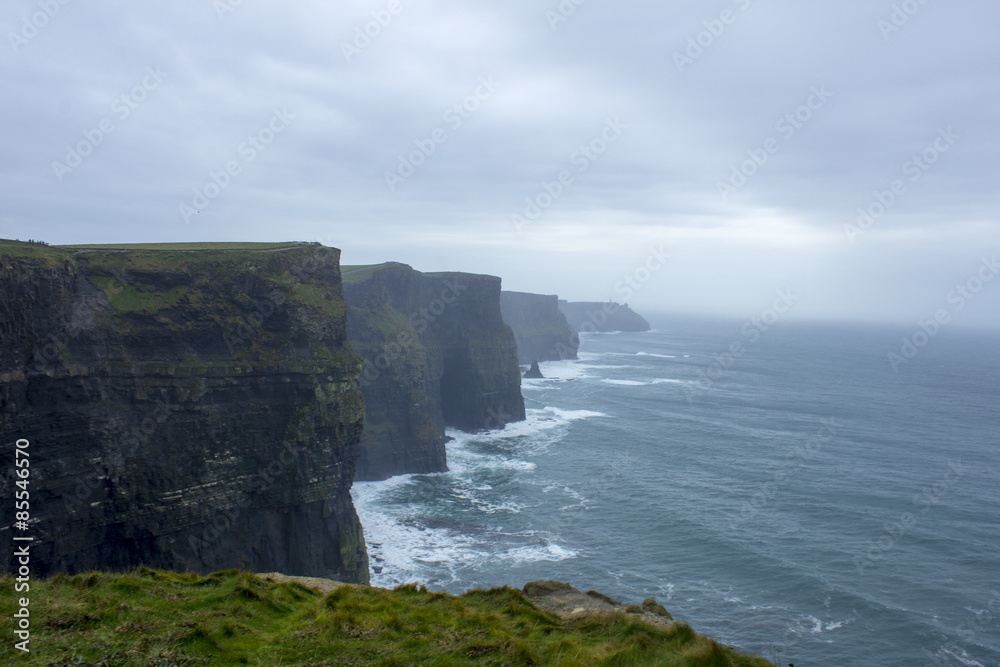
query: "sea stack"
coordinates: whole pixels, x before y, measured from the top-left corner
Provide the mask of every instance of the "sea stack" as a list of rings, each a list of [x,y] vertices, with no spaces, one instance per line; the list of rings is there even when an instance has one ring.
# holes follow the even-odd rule
[[[533,361],[528,371],[526,371],[523,377],[527,379],[544,379],[544,377],[540,370],[539,366],[537,361]]]

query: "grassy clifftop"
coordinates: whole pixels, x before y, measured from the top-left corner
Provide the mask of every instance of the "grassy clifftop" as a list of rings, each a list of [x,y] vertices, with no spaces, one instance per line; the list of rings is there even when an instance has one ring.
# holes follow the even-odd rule
[[[390,590],[343,585],[326,595],[297,583],[277,583],[231,569],[202,577],[142,568],[127,574],[90,573],[31,582],[31,654],[16,651],[9,640],[0,649],[2,664],[49,665],[448,665],[672,666],[767,667],[771,663],[738,654],[696,634],[684,623],[661,628],[620,612],[567,619],[540,610],[519,591],[507,588],[471,591],[458,597],[413,586]],[[11,596],[0,597],[0,613],[11,618],[16,604]],[[10,577],[0,580],[5,591],[14,588]]]

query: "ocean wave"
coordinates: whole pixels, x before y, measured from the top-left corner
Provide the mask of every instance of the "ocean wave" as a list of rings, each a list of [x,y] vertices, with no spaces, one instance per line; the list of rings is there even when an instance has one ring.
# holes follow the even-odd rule
[[[548,484],[542,490],[542,494],[548,494],[554,491],[561,491],[570,499],[575,501],[574,503],[560,507],[559,510],[564,511],[579,509],[589,509],[591,505],[591,501],[578,491],[571,486],[564,484]]]
[[[678,357],[675,355],[667,355],[655,353],[649,353],[640,351],[640,352],[635,353],[635,356],[645,356],[658,358],[673,359]]]
[[[524,421],[509,423],[504,428],[478,433],[469,433],[448,428],[445,433],[452,438],[448,445],[448,457],[450,463],[452,452],[462,457],[468,452],[467,447],[470,443],[499,441],[521,438],[531,439],[578,420],[607,417],[605,413],[582,409],[574,410],[566,410],[552,406],[541,408],[530,408],[526,410],[526,417]]]
[[[948,647],[942,648],[934,655],[947,659],[952,658],[967,667],[985,667],[985,665],[972,657],[963,649],[955,647]]]
[[[501,526],[512,526],[511,518],[529,508],[502,491],[509,479],[530,480],[536,465],[530,458],[563,437],[565,426],[581,420],[606,417],[604,413],[591,410],[567,410],[549,406],[527,411],[526,421],[509,424],[503,429],[480,433],[467,433],[451,429],[446,432],[452,439],[446,444],[449,472],[396,477],[385,481],[357,483],[351,492],[369,545],[372,585],[390,587],[418,581],[427,585],[447,586],[468,579],[470,571],[535,562],[554,562],[577,557],[577,553],[548,533],[506,532]],[[587,508],[587,499],[571,485],[561,484],[552,490],[566,498],[566,509]]]
[[[663,384],[683,384],[685,381],[674,379],[658,379],[650,381],[621,380],[615,379],[609,379],[607,378],[602,380],[603,383],[622,386],[651,386]]]
[[[504,454],[493,454],[474,451],[467,446],[475,438],[474,434],[456,433],[449,432],[454,439],[446,444],[447,460],[449,469],[447,475],[454,476],[461,476],[493,470],[504,470],[521,472],[535,470],[535,463]]]
[[[397,517],[385,512],[373,510],[370,506],[360,504],[358,512],[364,526],[371,568],[371,583],[375,586],[390,588],[409,583],[437,584],[444,585],[463,581],[463,571],[476,569],[485,566],[510,566],[534,562],[556,562],[577,557],[577,552],[548,538],[488,531],[475,535],[448,527],[433,527],[405,517]]]
[[[787,629],[796,634],[822,634],[826,632],[834,631],[851,624],[855,617],[851,617],[843,620],[824,621],[810,614],[805,614]]]
[[[554,361],[540,362],[539,367],[545,379],[549,381],[562,380],[562,381],[575,380],[587,377],[587,372],[588,368],[584,365],[580,364],[578,360],[563,360],[561,361]]]

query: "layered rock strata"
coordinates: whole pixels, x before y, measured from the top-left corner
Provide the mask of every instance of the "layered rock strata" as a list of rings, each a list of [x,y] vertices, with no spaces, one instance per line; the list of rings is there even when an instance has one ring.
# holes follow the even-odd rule
[[[558,296],[503,291],[501,295],[501,307],[503,318],[513,331],[517,347],[519,364],[529,364],[533,362],[565,360],[576,360],[579,346],[579,337],[558,308]]]
[[[348,349],[338,250],[314,244],[255,245],[233,248],[228,244],[72,249],[0,241],[0,436],[7,452],[18,438],[30,442],[30,526],[33,575],[139,566],[204,572],[233,567],[325,577],[359,583],[369,581],[363,532],[350,496],[363,425],[364,403],[357,386],[361,360]],[[13,497],[16,478],[6,476],[3,497]],[[10,540],[10,527],[1,528],[0,539]]]
[[[391,263],[374,266],[344,268],[344,292],[348,307],[348,335],[353,349],[366,359],[360,382],[368,410],[357,471],[357,480],[378,480],[401,474],[446,471],[445,428],[449,426],[469,432],[499,428],[525,418],[514,336],[500,314],[500,278],[463,273],[421,273],[404,264]]]

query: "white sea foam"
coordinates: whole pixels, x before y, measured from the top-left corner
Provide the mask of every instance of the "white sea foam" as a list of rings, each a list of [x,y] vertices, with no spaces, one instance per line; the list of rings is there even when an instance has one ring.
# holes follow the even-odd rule
[[[849,618],[844,620],[824,621],[812,615],[807,614],[798,621],[796,625],[789,627],[789,630],[797,634],[820,634],[840,629],[845,626],[851,624],[853,618]]]
[[[562,437],[560,428],[579,420],[606,417],[604,413],[588,410],[565,410],[550,406],[539,409],[528,409],[525,421],[507,425],[504,429],[474,434],[453,430],[446,431],[452,439],[446,444],[449,472],[430,475],[407,475],[379,482],[355,483],[352,494],[369,546],[373,585],[389,587],[418,581],[430,585],[446,585],[463,580],[469,570],[505,563],[511,565],[528,562],[559,561],[576,557],[576,552],[557,542],[552,534],[506,533],[497,528],[490,528],[491,518],[519,514],[526,506],[498,494],[482,476],[510,470],[519,477],[536,469],[528,457]],[[436,477],[448,489],[446,494],[438,494],[427,508],[420,499],[404,504],[390,502],[396,495],[407,498],[407,486],[429,482]],[[444,514],[456,516],[469,511],[475,526],[442,526],[420,517],[435,515],[434,508],[461,508],[460,513],[445,509]],[[567,508],[586,507],[587,499],[569,485],[558,485],[558,489],[572,502]]]
[[[525,421],[507,424],[504,428],[480,433],[468,433],[452,429],[445,431],[452,439],[446,446],[450,469],[454,460],[460,459],[468,462],[470,457],[483,465],[520,466],[520,464],[507,460],[501,456],[490,457],[468,450],[468,444],[475,442],[482,442],[522,438],[534,440],[550,431],[579,420],[606,417],[604,413],[588,410],[565,410],[550,406],[538,409],[528,408]]]
[[[672,359],[677,358],[676,355],[668,355],[653,353],[649,353],[640,351],[640,352],[635,353],[635,356],[645,356],[659,358]]]
[[[564,381],[581,379],[588,375],[586,367],[575,360],[564,360],[560,361],[549,361],[540,363],[539,367],[545,379],[549,381],[560,380]]]
[[[985,667],[982,663],[972,658],[964,649],[952,650],[956,647],[951,647],[947,648],[943,648],[938,651],[938,655],[953,658],[966,667]]]
[[[355,502],[371,502],[376,501],[381,497],[386,495],[398,488],[406,486],[414,482],[415,475],[400,475],[386,480],[369,482],[354,482],[352,492]]]
[[[615,379],[606,379],[608,378],[602,380],[603,383],[622,386],[650,386],[664,384],[683,384],[685,381],[674,379],[658,379],[650,381],[621,380]]]
[[[560,491],[566,495],[570,499],[576,501],[573,503],[558,508],[562,511],[577,509],[589,509],[591,501],[573,487],[565,484],[548,484],[541,491],[546,494],[556,491]]]
[[[461,476],[478,471],[493,470],[530,471],[535,469],[535,464],[515,457],[511,457],[498,454],[487,454],[474,451],[467,446],[476,435],[448,431],[454,439],[446,444],[446,448],[449,474],[453,476]]]
[[[372,569],[371,583],[376,586],[392,587],[407,583],[448,584],[461,580],[461,571],[467,568],[474,569],[488,564],[492,567],[503,564],[512,565],[528,562],[554,562],[574,558],[578,555],[575,551],[548,539],[521,535],[513,535],[486,531],[479,535],[471,535],[452,528],[426,526],[419,522],[377,511],[366,505],[358,503],[358,512],[364,527]],[[528,539],[535,543],[522,544]]]

